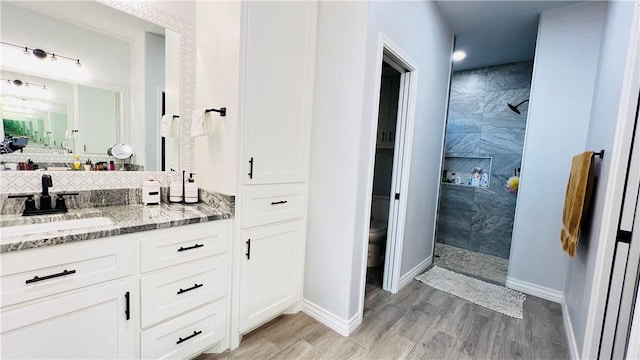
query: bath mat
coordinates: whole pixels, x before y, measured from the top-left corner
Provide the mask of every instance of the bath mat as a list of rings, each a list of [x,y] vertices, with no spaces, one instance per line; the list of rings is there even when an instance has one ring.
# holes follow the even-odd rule
[[[526,298],[523,293],[504,287],[492,284],[435,266],[426,272],[416,277],[415,279],[442,291],[446,292],[487,308],[518,319],[523,319],[523,304]]]

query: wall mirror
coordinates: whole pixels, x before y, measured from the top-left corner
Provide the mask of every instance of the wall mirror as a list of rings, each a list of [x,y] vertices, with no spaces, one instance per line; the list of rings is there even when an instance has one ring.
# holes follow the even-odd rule
[[[180,147],[180,125],[172,126],[170,132],[161,132],[161,119],[163,114],[178,114],[180,73],[179,57],[172,55],[180,53],[180,34],[171,30],[97,2],[2,1],[1,5],[1,42],[2,112],[3,124],[0,135],[21,135],[29,137],[29,142],[22,155],[26,159],[38,153],[60,154],[62,160],[70,154],[80,155],[82,161],[99,156],[107,156],[107,150],[116,144],[128,144],[133,151],[131,163],[139,165],[133,168],[149,171],[179,169]]]

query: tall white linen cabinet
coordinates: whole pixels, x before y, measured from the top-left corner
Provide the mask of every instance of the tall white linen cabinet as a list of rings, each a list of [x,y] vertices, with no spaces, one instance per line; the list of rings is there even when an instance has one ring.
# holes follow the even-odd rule
[[[316,1],[288,2],[266,2],[252,1],[243,3],[242,14],[241,61],[239,115],[238,187],[236,228],[234,239],[234,295],[230,345],[232,349],[238,346],[242,335],[285,312],[295,312],[301,309],[309,168],[309,148],[312,111],[317,17],[318,6]]]

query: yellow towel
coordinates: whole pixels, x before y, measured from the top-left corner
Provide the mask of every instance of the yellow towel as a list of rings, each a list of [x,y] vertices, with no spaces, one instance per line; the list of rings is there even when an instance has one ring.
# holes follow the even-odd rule
[[[591,196],[594,175],[592,163],[594,154],[591,150],[573,157],[571,171],[567,187],[563,215],[563,227],[561,231],[561,242],[564,250],[572,257],[574,256],[579,239],[582,218],[588,208]]]

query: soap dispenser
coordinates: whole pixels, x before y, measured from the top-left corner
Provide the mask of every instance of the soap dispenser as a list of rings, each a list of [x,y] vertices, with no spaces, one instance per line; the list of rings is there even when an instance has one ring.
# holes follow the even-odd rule
[[[175,179],[175,177],[173,177],[173,172],[172,175],[172,181],[170,184],[169,197],[169,201],[172,202],[177,203],[182,201],[183,189],[183,182],[180,180]],[[174,171],[173,168],[172,171]]]
[[[185,203],[197,203],[198,201],[198,187],[193,177],[194,173],[190,173],[189,179],[187,181],[184,186],[185,186],[185,200],[184,198]]]

